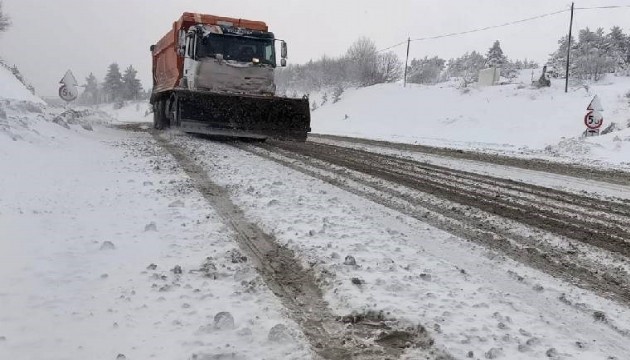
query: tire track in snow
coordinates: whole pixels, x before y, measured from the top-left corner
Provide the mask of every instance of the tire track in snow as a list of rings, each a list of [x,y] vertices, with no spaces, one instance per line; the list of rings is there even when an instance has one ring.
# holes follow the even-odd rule
[[[327,146],[323,156],[316,148],[322,148],[318,144],[272,143],[258,146],[240,145],[238,147],[315,177],[356,194],[426,222],[459,236],[498,250],[519,261],[598,293],[625,303],[630,303],[630,285],[626,273],[596,262],[575,261],[574,248],[564,250],[551,243],[532,238],[537,234],[519,224],[522,209],[512,208],[512,217],[506,221],[494,220],[511,214],[496,210],[487,212],[472,209],[493,200],[471,188],[460,189],[456,186],[442,186],[441,180],[448,185],[449,178],[430,181],[433,187],[426,189],[429,183],[426,178],[419,178],[399,173],[399,164],[384,166],[381,159],[382,155],[356,151],[346,151],[337,147]],[[572,231],[581,231],[575,224],[585,225],[573,217],[565,214],[561,220],[575,227]],[[431,201],[424,193],[436,198],[448,195],[450,190],[460,197],[446,197],[448,201]],[[627,265],[627,256],[620,256],[624,249],[613,255]],[[528,213],[538,210],[534,205],[524,210]],[[383,166],[379,171],[373,171],[376,166]],[[508,207],[504,202],[501,210]],[[528,184],[517,184],[526,188]],[[545,230],[552,227],[547,223]],[[564,194],[570,198],[574,194]],[[538,202],[546,202],[538,198]],[[516,223],[519,228],[509,222]]]
[[[427,359],[440,359],[447,360],[453,358],[434,347],[433,341],[422,326],[398,328],[395,320],[381,321],[370,319],[348,322],[346,317],[335,316],[328,307],[311,271],[302,267],[298,258],[293,251],[278,244],[272,236],[264,232],[260,227],[246,219],[242,211],[231,200],[227,191],[212,181],[205,169],[190,158],[184,149],[157,132],[151,131],[158,144],[168,151],[191,179],[197,189],[212,205],[223,219],[235,232],[235,239],[243,251],[250,257],[267,285],[281,300],[292,320],[296,322],[310,342],[314,352],[324,359],[338,360],[347,359],[395,359],[403,355],[404,349],[411,346],[425,351]]]

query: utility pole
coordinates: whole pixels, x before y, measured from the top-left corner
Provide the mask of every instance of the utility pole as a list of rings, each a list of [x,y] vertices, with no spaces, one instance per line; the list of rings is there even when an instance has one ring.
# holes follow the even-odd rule
[[[404,73],[404,87],[406,87],[407,79],[408,62],[410,47],[410,38],[409,36],[407,46],[406,57]]]
[[[571,9],[570,24],[568,37],[567,50],[566,70],[565,79],[565,93],[569,92],[568,91],[569,74],[570,60],[571,40],[572,32],[572,28],[574,12],[574,4],[572,1]]]

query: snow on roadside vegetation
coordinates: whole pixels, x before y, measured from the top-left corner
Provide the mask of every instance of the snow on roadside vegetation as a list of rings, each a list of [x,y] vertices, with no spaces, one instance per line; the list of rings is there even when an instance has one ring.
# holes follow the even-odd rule
[[[148,100],[135,101],[125,102],[122,106],[115,104],[103,104],[92,107],[107,114],[117,123],[128,123],[151,122],[153,121],[153,116],[150,104],[149,104]]]
[[[296,324],[286,318],[279,301],[264,284],[249,261],[238,252],[231,233],[200,194],[194,191],[187,177],[147,134],[124,132],[100,125],[113,121],[102,111],[53,109],[14,89],[0,91],[0,230],[0,315],[0,359],[192,359],[228,358],[233,359],[307,359],[313,356]]]
[[[442,83],[431,86],[410,84],[405,88],[400,84],[385,84],[359,89],[346,90],[337,104],[330,101],[312,112],[312,128],[315,133],[332,134],[428,145],[504,153],[509,155],[542,157],[574,162],[600,162],[620,165],[630,165],[630,98],[626,97],[630,90],[630,77],[609,77],[587,87],[573,88],[565,95],[562,80],[553,80],[550,88],[536,89],[529,85],[531,81],[531,70],[521,71],[519,78],[512,84],[481,88],[473,86],[462,90],[457,82]],[[595,93],[601,98],[604,109],[604,128],[614,122],[620,130],[600,137],[584,139],[580,137],[585,128],[583,121],[587,106]],[[321,103],[321,94],[315,94],[311,100]]]
[[[0,98],[25,101],[44,105],[44,101],[30,92],[16,77],[0,59]]]

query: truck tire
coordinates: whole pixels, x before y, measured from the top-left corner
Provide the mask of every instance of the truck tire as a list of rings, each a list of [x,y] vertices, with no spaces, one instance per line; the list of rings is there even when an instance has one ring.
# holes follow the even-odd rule
[[[168,114],[166,114],[166,120],[169,127],[171,126],[178,127],[181,125],[180,113],[179,102],[177,95],[172,95],[168,102]]]
[[[158,130],[162,130],[166,128],[168,124],[167,125],[168,119],[166,118],[165,107],[165,101],[161,100],[159,100],[155,102],[154,107],[154,118],[153,125],[154,123],[154,128]]]

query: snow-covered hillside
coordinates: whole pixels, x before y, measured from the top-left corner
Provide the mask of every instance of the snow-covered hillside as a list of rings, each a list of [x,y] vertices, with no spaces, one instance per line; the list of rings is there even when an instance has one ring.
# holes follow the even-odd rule
[[[312,112],[312,128],[315,133],[331,134],[486,151],[497,151],[515,155],[534,155],[538,157],[564,157],[574,161],[589,159],[605,161],[617,164],[630,161],[630,110],[628,94],[630,90],[630,77],[610,77],[588,87],[572,87],[568,93],[564,93],[564,83],[560,80],[553,80],[550,88],[536,89],[530,85],[532,74],[531,70],[521,72],[520,77],[513,84],[489,87],[471,87],[462,90],[455,81],[429,86],[410,84],[405,88],[400,84],[385,84],[364,88],[347,90],[337,103],[328,102]],[[581,139],[581,134],[585,129],[583,119],[588,105],[595,94],[602,99],[604,122],[603,130],[614,121],[621,130],[598,138]],[[310,100],[321,103],[321,94],[316,94]]]
[[[33,102],[33,103],[44,104],[43,100],[32,94],[3,64],[0,64],[0,98]]]

